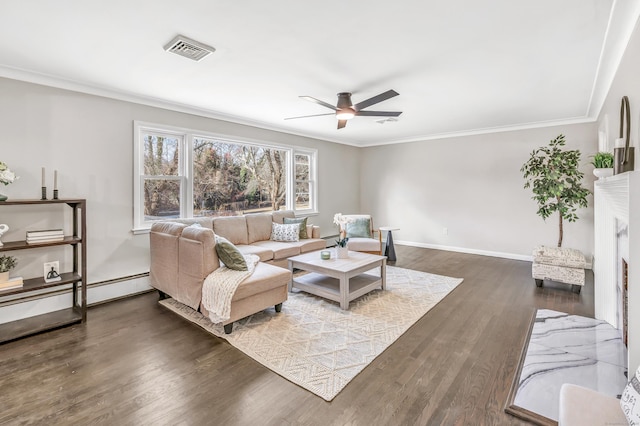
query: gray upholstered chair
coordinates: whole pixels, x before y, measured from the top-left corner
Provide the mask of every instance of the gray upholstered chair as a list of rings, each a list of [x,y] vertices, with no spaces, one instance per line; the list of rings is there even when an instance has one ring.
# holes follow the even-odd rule
[[[341,229],[349,239],[347,245],[349,250],[374,254],[382,255],[382,241],[380,231],[374,228],[372,217],[369,215],[360,214],[356,215],[341,215],[345,218],[353,220],[346,224],[343,230]]]

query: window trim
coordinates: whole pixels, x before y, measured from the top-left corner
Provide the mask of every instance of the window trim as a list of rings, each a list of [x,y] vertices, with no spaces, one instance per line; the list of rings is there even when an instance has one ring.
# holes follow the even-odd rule
[[[144,221],[143,209],[144,205],[144,193],[143,186],[146,175],[142,175],[144,154],[143,133],[149,133],[161,135],[169,135],[181,138],[179,143],[181,151],[180,159],[181,201],[180,212],[181,218],[193,217],[193,165],[192,154],[194,139],[216,139],[226,143],[257,146],[267,148],[282,150],[287,152],[287,181],[286,208],[295,212],[296,216],[313,216],[318,214],[318,191],[317,172],[318,150],[314,148],[278,144],[268,141],[262,141],[253,139],[179,127],[134,120],[133,175],[133,234],[148,233],[153,221]],[[295,154],[310,156],[309,173],[309,183],[310,209],[295,210]]]

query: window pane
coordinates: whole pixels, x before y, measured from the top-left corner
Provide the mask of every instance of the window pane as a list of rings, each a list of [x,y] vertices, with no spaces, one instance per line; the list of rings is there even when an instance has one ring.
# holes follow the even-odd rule
[[[175,137],[165,136],[161,136],[150,134],[143,134],[144,144],[144,174],[159,176],[163,175],[170,176],[177,176],[179,173],[179,139]]]
[[[308,209],[312,207],[310,207],[309,182],[296,182],[295,207],[295,209]]]
[[[277,210],[284,206],[286,201],[286,151],[240,144],[236,144],[195,137],[193,149],[193,172],[194,216],[236,215],[249,212]]]
[[[144,179],[144,211],[145,221],[155,220],[169,218],[176,218],[180,217],[180,181],[176,180],[150,179]]]
[[[295,178],[298,182],[300,180],[309,181],[309,156],[307,155],[295,154],[295,174],[296,174]]]

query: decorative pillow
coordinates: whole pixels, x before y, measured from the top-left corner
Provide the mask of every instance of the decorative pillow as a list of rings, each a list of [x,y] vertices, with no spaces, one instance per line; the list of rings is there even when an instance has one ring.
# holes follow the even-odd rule
[[[353,222],[346,224],[346,237],[351,238],[371,238],[371,223],[370,218],[358,218]]]
[[[296,223],[290,224],[278,224],[274,222],[272,224],[272,231],[270,239],[273,241],[290,242],[295,242],[299,241],[300,225]]]
[[[247,271],[248,269],[245,259],[241,252],[237,249],[238,248],[226,239],[226,238],[216,235],[215,238],[216,243],[215,248],[219,258],[227,268],[242,271]]]
[[[308,238],[307,231],[307,219],[309,218],[291,218],[285,217],[284,220],[284,224],[291,224],[295,223],[299,224],[300,229],[299,230],[299,239],[306,239]]]
[[[188,226],[188,227],[197,228],[202,228],[202,227],[199,223],[195,222],[197,223],[194,223]]]
[[[620,402],[621,407],[630,425],[640,425],[640,367],[624,389]]]

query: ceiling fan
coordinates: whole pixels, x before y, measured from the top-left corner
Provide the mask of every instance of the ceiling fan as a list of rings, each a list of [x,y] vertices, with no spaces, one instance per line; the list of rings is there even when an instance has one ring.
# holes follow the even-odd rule
[[[300,96],[300,98],[313,102],[335,111],[331,113],[319,114],[295,117],[285,118],[285,120],[331,115],[335,114],[338,121],[337,129],[344,128],[349,120],[356,116],[370,116],[397,117],[403,112],[387,111],[364,111],[363,109],[391,98],[400,94],[393,90],[389,90],[385,92],[353,105],[350,92],[342,92],[337,94],[338,98],[337,106],[335,106],[310,96]]]

